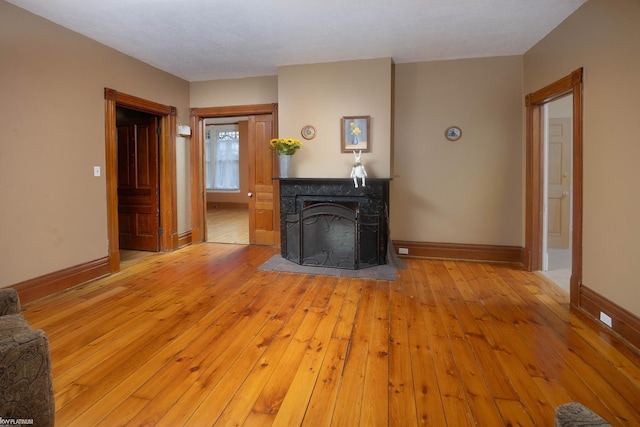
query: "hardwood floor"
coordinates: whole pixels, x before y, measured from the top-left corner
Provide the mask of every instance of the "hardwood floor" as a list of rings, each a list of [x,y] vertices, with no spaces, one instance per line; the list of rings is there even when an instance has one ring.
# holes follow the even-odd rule
[[[214,243],[224,243],[249,244],[249,219],[248,208],[228,208],[219,207],[215,208],[211,208],[207,210],[207,241]]]
[[[615,425],[640,425],[640,356],[603,331],[594,328],[590,320],[569,311],[567,294],[538,274],[524,272],[504,265],[410,259],[393,282],[337,277],[256,271],[276,251],[270,247],[202,244],[171,253],[159,253],[125,266],[121,272],[26,305],[24,314],[34,327],[45,329],[51,342],[57,426],[159,425],[332,426],[424,425],[443,426],[552,425],[556,405],[578,400]]]

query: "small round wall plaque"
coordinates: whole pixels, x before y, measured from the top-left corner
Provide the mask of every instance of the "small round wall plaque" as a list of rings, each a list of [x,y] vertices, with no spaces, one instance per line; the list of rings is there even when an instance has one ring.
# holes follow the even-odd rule
[[[447,140],[452,141],[456,141],[460,139],[462,134],[462,132],[460,128],[456,126],[452,126],[448,128],[447,128],[445,132],[445,136]]]
[[[310,140],[316,137],[316,131],[314,127],[310,125],[307,125],[302,128],[301,133],[302,137],[307,140]]]

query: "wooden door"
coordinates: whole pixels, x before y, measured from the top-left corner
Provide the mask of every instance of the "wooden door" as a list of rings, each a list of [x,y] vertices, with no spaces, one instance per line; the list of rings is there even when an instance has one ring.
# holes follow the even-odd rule
[[[271,114],[250,116],[248,122],[249,162],[249,238],[251,244],[264,245],[274,245],[274,188],[273,173],[274,155],[269,145],[269,141],[272,137],[273,119]]]
[[[555,118],[549,119],[548,132],[548,224],[547,247],[552,248],[569,248],[570,226],[571,158],[571,118]]]
[[[123,249],[154,251],[159,251],[159,186],[158,163],[158,127],[157,118],[152,115],[144,114],[136,117],[118,120],[117,127],[118,161],[118,205],[119,247]]]

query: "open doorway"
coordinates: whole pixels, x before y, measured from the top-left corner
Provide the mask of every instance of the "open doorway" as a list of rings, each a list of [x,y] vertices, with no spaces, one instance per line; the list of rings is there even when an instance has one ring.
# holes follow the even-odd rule
[[[192,230],[192,242],[197,243],[207,241],[206,224],[207,203],[205,185],[205,143],[205,120],[217,118],[248,117],[248,191],[245,196],[248,203],[249,231],[249,244],[273,246],[275,242],[279,242],[279,205],[273,201],[278,201],[278,187],[274,183],[274,172],[275,154],[269,147],[269,140],[277,134],[277,104],[256,104],[239,106],[191,108],[192,142],[191,146]]]
[[[572,175],[573,155],[572,151],[573,95],[568,95],[545,104],[543,112],[544,120],[544,148],[545,158],[544,162],[543,233],[543,248],[542,271],[551,280],[568,293],[570,289],[571,265],[572,256],[571,252],[572,214]]]
[[[526,193],[524,266],[529,271],[542,271],[548,246],[544,239],[549,240],[549,220],[545,212],[545,206],[549,207],[549,202],[546,198],[548,193],[546,178],[548,163],[546,152],[546,113],[548,104],[571,95],[571,162],[569,174],[570,190],[565,190],[570,201],[569,243],[571,251],[570,276],[569,289],[570,303],[575,306],[580,306],[582,275],[583,173],[582,167],[583,151],[582,137],[583,69],[580,68],[561,79],[525,96],[526,114]],[[567,172],[558,167],[561,174]]]
[[[228,117],[208,118],[204,120],[204,156],[205,160],[204,169],[204,186],[206,190],[206,242],[217,243],[249,244],[249,205],[247,196],[249,192],[249,157],[248,134],[248,117]]]
[[[105,103],[105,152],[106,156],[105,173],[107,188],[107,216],[109,272],[114,273],[120,270],[121,266],[119,221],[118,182],[119,177],[117,113],[117,108],[125,108],[136,111],[147,113],[157,118],[158,168],[158,185],[159,221],[160,227],[158,231],[159,238],[158,251],[171,251],[177,249],[178,245],[177,224],[177,197],[175,185],[176,178],[176,149],[175,145],[176,135],[176,108],[126,94],[106,87],[104,91]]]

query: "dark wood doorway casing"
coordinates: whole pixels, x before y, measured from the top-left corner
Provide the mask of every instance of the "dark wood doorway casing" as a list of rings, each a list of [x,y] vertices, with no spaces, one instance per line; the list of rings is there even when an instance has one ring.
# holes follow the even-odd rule
[[[278,111],[277,104],[263,104],[217,107],[191,108],[190,126],[192,130],[191,145],[191,170],[190,183],[192,191],[191,201],[192,227],[192,243],[203,243],[206,239],[206,192],[204,186],[204,119],[211,118],[235,117],[268,114],[272,114],[272,135],[278,135]],[[274,230],[278,230],[279,218],[279,209],[275,206],[273,222]],[[274,201],[277,196],[277,185],[275,187]],[[279,234],[274,240],[279,243]]]
[[[175,213],[177,211],[176,170],[176,108],[122,93],[113,89],[105,88],[104,92],[105,102],[105,145],[106,157],[105,170],[107,193],[108,259],[111,274],[120,270],[120,265],[118,219],[118,200],[117,191],[118,169],[117,131],[116,126],[116,107],[123,107],[152,114],[159,116],[160,135],[159,142],[159,161],[160,225],[162,232],[160,239],[160,251],[171,251],[178,248],[177,219]]]
[[[572,267],[570,283],[570,303],[575,306],[580,306],[580,289],[582,285],[582,236],[583,214],[583,120],[582,116],[583,100],[583,69],[580,68],[563,78],[525,97],[526,113],[526,188],[525,241],[524,262],[526,270],[535,271],[542,269],[544,164],[545,154],[544,148],[543,115],[545,104],[567,95],[573,94],[573,136],[572,145],[573,155],[572,190]]]

